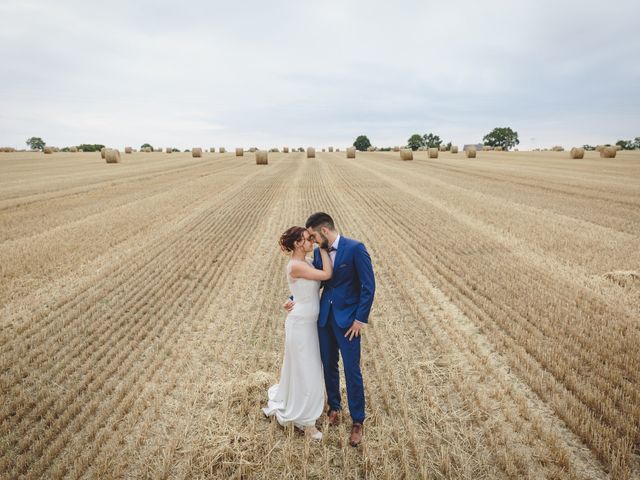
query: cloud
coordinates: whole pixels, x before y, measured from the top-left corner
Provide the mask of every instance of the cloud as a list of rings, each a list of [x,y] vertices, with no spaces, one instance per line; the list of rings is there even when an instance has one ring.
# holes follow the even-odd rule
[[[640,11],[637,1],[613,0],[607,4],[607,18],[603,18],[602,6],[570,1],[458,1],[444,2],[400,0],[396,2],[332,1],[315,3],[295,1],[257,2],[151,1],[98,3],[74,1],[4,1],[0,7],[4,30],[0,31],[0,94],[3,106],[0,116],[0,144],[19,146],[32,134],[60,146],[92,141],[113,145],[156,143],[186,148],[195,145],[346,145],[363,132],[377,145],[403,144],[411,133],[432,131],[459,144],[477,141],[493,127],[509,125],[519,131],[523,147],[608,142],[640,135],[640,92],[640,68],[634,58],[640,49],[640,36],[634,23]]]

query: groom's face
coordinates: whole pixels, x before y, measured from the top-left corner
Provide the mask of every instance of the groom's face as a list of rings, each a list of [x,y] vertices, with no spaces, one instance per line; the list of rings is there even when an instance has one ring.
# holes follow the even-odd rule
[[[309,228],[308,230],[311,237],[321,248],[326,248],[330,245],[328,239],[324,233],[319,228],[317,231],[312,228]]]

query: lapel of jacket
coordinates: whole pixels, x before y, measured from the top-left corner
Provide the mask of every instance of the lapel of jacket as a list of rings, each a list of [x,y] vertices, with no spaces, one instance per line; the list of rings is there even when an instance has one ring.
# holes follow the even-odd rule
[[[334,269],[339,268],[337,267],[341,264],[338,262],[340,262],[344,254],[344,252],[347,246],[347,238],[343,236],[341,236],[337,251],[336,252],[336,256],[334,262]]]

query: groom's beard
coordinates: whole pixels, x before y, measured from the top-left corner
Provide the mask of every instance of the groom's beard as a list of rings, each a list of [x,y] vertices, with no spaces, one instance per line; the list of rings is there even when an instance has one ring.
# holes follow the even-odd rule
[[[329,241],[327,237],[325,235],[320,232],[318,232],[318,235],[321,237],[322,241],[319,245],[321,248],[325,248],[325,249],[329,247]]]

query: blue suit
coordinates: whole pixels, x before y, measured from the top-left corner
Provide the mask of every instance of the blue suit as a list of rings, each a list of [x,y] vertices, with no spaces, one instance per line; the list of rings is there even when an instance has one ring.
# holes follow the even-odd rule
[[[365,417],[365,406],[364,387],[360,367],[361,337],[355,337],[351,340],[343,336],[356,319],[367,324],[375,293],[375,279],[370,257],[365,247],[361,242],[341,236],[335,256],[332,278],[323,284],[318,323],[320,350],[329,405],[331,410],[341,410],[341,401],[339,383],[338,357],[341,352],[344,367],[349,408],[353,422],[363,423]],[[322,261],[319,251],[315,249],[313,264],[315,268],[322,269]]]

